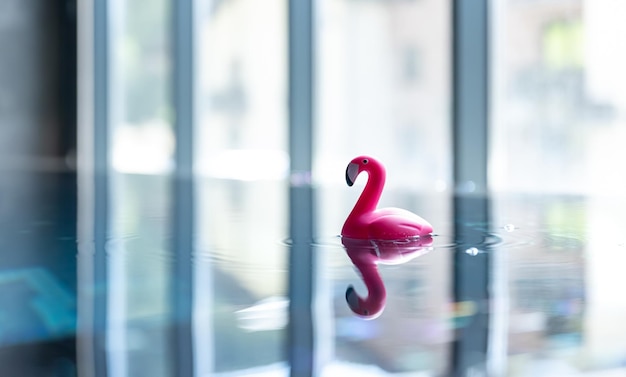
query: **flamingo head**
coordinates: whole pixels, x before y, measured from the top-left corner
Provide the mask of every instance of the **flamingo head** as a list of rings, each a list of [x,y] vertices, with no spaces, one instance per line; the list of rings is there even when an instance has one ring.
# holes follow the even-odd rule
[[[371,295],[365,300],[358,295],[351,284],[346,291],[346,300],[351,310],[357,315],[365,319],[374,319],[380,316],[384,309],[386,300],[384,295],[380,297],[372,297]]]
[[[384,172],[384,168],[383,165],[373,158],[368,156],[358,156],[353,159],[347,166],[345,175],[348,186],[352,186],[356,180],[358,176],[362,171],[366,171],[369,173],[375,170]]]

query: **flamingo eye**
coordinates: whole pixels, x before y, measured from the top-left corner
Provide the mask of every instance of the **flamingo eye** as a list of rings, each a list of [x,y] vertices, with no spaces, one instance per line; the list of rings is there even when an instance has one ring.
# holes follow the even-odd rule
[[[362,162],[363,164],[367,164],[369,162],[368,159],[363,159]]]

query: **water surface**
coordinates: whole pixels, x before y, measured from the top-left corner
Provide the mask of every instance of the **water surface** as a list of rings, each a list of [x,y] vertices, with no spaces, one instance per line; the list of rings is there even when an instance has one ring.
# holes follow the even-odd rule
[[[3,367],[14,375],[129,375],[172,376],[317,374],[325,376],[405,374],[419,376],[474,375],[531,376],[575,376],[601,372],[626,373],[626,299],[622,292],[626,282],[621,266],[626,262],[624,198],[545,195],[493,195],[489,197],[457,197],[444,193],[416,193],[390,189],[384,193],[383,204],[407,208],[430,220],[436,230],[431,243],[401,262],[376,264],[387,295],[383,311],[371,321],[353,314],[345,298],[349,285],[362,297],[369,293],[361,272],[347,252],[338,233],[355,197],[342,187],[291,187],[284,181],[245,182],[198,178],[191,206],[175,198],[171,178],[161,176],[113,175],[103,198],[77,184],[74,174],[38,173],[1,181],[0,192],[2,258],[0,264],[0,355]],[[181,224],[191,226],[191,239],[184,239]]]

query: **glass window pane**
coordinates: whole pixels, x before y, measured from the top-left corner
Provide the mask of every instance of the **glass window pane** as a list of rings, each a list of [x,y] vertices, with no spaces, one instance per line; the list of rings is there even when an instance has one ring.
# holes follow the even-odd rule
[[[198,172],[214,177],[240,180],[271,179],[283,178],[288,171],[286,94],[287,84],[286,47],[287,41],[286,18],[286,2],[282,0],[262,1],[228,1],[208,2],[200,6],[202,14],[198,29],[198,43],[197,47],[199,88],[196,163]]]
[[[423,0],[419,1],[369,1],[323,0],[318,3],[317,66],[318,83],[315,154],[315,174],[318,181],[342,182],[343,174],[339,173],[353,157],[363,154],[375,156],[387,163],[390,174],[389,184],[433,191],[450,186],[451,171],[450,102],[450,5],[448,1]]]
[[[623,68],[626,63],[626,54],[618,47],[626,35],[626,27],[618,15],[626,10],[621,2],[605,1],[547,1],[537,2],[508,0],[497,3],[494,21],[494,57],[492,65],[494,72],[493,104],[494,118],[491,143],[491,186],[497,190],[520,191],[593,192],[622,192],[626,184],[625,169],[614,169],[614,162],[623,160],[626,156],[621,142],[626,135],[626,74]]]
[[[110,102],[111,106],[111,163],[115,171],[150,174],[168,172],[172,167],[172,159],[175,142],[173,137],[171,115],[172,110],[170,84],[170,73],[171,59],[170,52],[171,12],[169,0],[155,0],[148,6],[143,2],[135,0],[117,0],[111,2],[111,62],[110,66],[111,86]]]

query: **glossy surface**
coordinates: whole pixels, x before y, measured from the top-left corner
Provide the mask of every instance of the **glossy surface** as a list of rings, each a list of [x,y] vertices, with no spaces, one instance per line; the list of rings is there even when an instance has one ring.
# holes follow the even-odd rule
[[[71,173],[12,173],[12,179],[1,180],[0,353],[4,374],[20,376],[124,375],[179,376],[189,362],[196,376],[287,376],[296,365],[303,376],[312,371],[321,376],[381,376],[401,373],[412,376],[477,375],[489,369],[491,376],[623,376],[626,357],[626,301],[624,297],[626,252],[625,198],[604,196],[500,195],[489,197],[455,197],[442,193],[412,193],[388,186],[383,204],[393,203],[424,214],[437,229],[429,247],[397,258],[401,264],[386,265],[385,248],[378,245],[379,255],[347,251],[338,232],[356,194],[344,186],[292,187],[285,181],[237,181],[196,177],[194,206],[196,210],[193,254],[186,260],[173,248],[171,178],[166,176],[112,175],[107,201],[96,207],[92,190]],[[363,299],[371,292],[358,263],[375,263],[386,294],[385,308],[376,319],[366,320],[354,314],[346,302],[346,288],[351,285]],[[106,216],[106,243],[101,246],[89,232]],[[179,274],[178,264],[191,262],[192,276]]]
[[[431,234],[433,230],[432,225],[417,215],[404,209],[396,208],[377,208],[386,180],[386,170],[382,163],[369,156],[357,156],[347,166],[345,175],[348,186],[352,186],[361,172],[366,172],[368,176],[367,182],[360,196],[346,220],[341,231],[342,236],[358,239],[396,240],[427,235]]]

